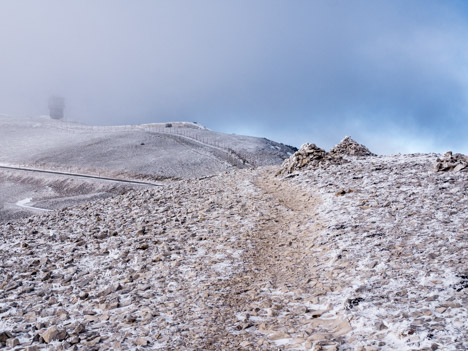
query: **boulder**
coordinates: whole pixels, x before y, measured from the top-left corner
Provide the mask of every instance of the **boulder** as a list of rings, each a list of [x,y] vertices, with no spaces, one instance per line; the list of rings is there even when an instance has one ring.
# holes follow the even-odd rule
[[[67,332],[64,330],[60,330],[55,327],[51,327],[43,333],[41,335],[45,342],[45,343],[49,343],[55,340],[61,341],[66,339],[68,336]]]

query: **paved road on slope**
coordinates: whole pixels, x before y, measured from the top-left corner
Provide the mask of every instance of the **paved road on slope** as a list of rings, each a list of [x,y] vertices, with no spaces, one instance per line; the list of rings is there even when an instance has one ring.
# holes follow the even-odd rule
[[[28,204],[31,203],[32,198],[26,198],[16,202],[14,205],[25,209],[30,210],[42,212],[50,212],[54,210],[52,210],[43,208],[35,207]]]
[[[96,175],[92,175],[77,173],[58,171],[42,169],[33,168],[16,166],[0,165],[0,169],[12,170],[16,170],[28,172],[41,173],[57,175],[63,175],[71,177],[101,180],[117,183],[131,184],[135,185],[158,186],[165,186],[162,184],[133,180],[113,178]]]

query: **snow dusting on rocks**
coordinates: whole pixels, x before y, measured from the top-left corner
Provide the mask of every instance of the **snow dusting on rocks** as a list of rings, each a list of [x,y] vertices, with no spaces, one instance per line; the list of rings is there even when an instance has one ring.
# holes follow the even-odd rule
[[[454,154],[450,151],[445,153],[443,159],[437,158],[437,159],[434,165],[436,171],[449,171],[460,172],[458,171],[468,172],[468,156],[458,153]]]
[[[187,350],[460,350],[468,349],[468,271],[466,263],[468,255],[468,172],[435,172],[434,167],[438,154],[413,155],[350,157],[335,158],[346,162],[329,162],[326,167],[294,167],[284,173],[274,166],[250,170],[239,170],[201,179],[169,183],[164,187],[129,191],[125,194],[0,225],[0,346],[18,350],[132,350],[136,349]],[[302,155],[316,160],[333,156],[310,144]]]
[[[367,147],[363,145],[358,143],[349,136],[346,136],[342,141],[330,150],[330,154],[345,156],[377,156],[371,152]]]
[[[438,155],[399,155],[395,156],[355,159],[343,165],[299,173],[296,177],[283,180],[301,186],[304,193],[319,194],[322,201],[317,209],[323,220],[324,227],[318,235],[316,246],[327,255],[317,257],[316,265],[320,268],[318,276],[321,283],[328,286],[330,290],[321,297],[321,303],[333,306],[331,310],[344,315],[353,329],[346,337],[341,349],[384,350],[462,350],[468,348],[468,298],[468,267],[466,263],[468,255],[468,175],[464,173],[435,173],[432,167]]]
[[[247,194],[252,186],[227,175],[221,180],[189,181],[168,186],[162,189],[134,191],[122,196],[95,202],[2,226],[0,304],[1,328],[9,333],[7,340],[17,339],[22,348],[28,345],[47,345],[55,348],[126,349],[148,346],[152,349],[174,349],[207,348],[216,341],[216,331],[224,325],[222,303],[231,276],[242,269],[242,252],[249,248],[249,234],[255,224],[256,214]]]
[[[327,152],[314,144],[307,143],[302,145],[300,149],[289,158],[285,160],[277,174],[282,174],[284,175],[293,173],[294,171],[321,168],[326,168],[332,165],[339,165],[348,162],[348,158],[371,156],[376,156],[367,147],[354,141],[351,137],[347,136],[342,141]]]
[[[277,174],[290,174],[295,171],[308,169],[321,168],[325,168],[332,164],[341,164],[347,162],[340,155],[327,153],[327,152],[314,144],[306,143],[289,158],[285,160]]]

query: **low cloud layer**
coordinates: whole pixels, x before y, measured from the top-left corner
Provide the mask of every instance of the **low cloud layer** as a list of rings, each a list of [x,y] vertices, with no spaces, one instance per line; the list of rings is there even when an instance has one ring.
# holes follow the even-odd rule
[[[38,115],[47,113],[47,100],[50,95],[61,94],[67,99],[67,118],[87,123],[106,124],[143,123],[174,120],[194,120],[217,130],[263,136],[297,146],[304,142],[314,142],[323,147],[331,147],[347,134],[380,153],[444,151],[450,149],[468,154],[468,68],[468,12],[462,1],[274,1],[144,1],[132,2],[116,0],[76,1],[42,0],[5,0],[0,3],[0,79],[0,112],[16,115]]]

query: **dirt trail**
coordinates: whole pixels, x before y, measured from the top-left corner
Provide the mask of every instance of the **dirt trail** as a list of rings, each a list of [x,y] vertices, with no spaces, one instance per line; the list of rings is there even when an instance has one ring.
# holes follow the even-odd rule
[[[437,156],[411,155],[360,159],[341,165],[302,173],[292,178],[274,177],[276,169],[237,170],[208,178],[168,183],[165,187],[139,188],[122,194],[0,225],[0,289],[2,330],[12,334],[21,348],[32,346],[45,347],[43,336],[60,329],[70,337],[50,344],[67,350],[73,342],[77,349],[130,350],[145,346],[153,350],[283,350],[341,351],[467,349],[466,266],[467,181],[466,174],[433,172],[431,167]]]
[[[308,248],[311,246],[314,235],[318,230],[320,225],[315,210],[316,205],[319,200],[290,187],[287,183],[282,182],[268,173],[263,173],[255,179],[255,183],[263,193],[265,202],[269,203],[270,209],[268,220],[262,223],[258,229],[261,236],[260,249],[254,257],[256,259],[255,267],[260,269],[268,276],[274,290],[286,287],[290,287],[298,282],[297,279],[307,281],[309,277],[311,258]]]
[[[330,307],[322,304],[320,296],[334,288],[320,283],[320,272],[315,268],[317,261],[323,254],[314,249],[318,233],[322,227],[315,208],[320,200],[274,177],[272,172],[267,169],[259,172],[252,180],[259,191],[251,202],[257,204],[258,224],[250,237],[251,249],[244,254],[245,270],[228,281],[221,284],[213,289],[222,292],[224,302],[216,308],[220,323],[215,335],[209,335],[210,343],[204,346],[211,349],[235,349],[239,346],[245,349],[262,349],[266,350],[288,348],[309,349],[315,345],[333,348],[341,343],[339,338],[351,330],[349,323],[345,319],[335,316],[321,317],[329,311]],[[226,316],[226,311],[232,312]],[[233,338],[232,333],[238,337]]]

